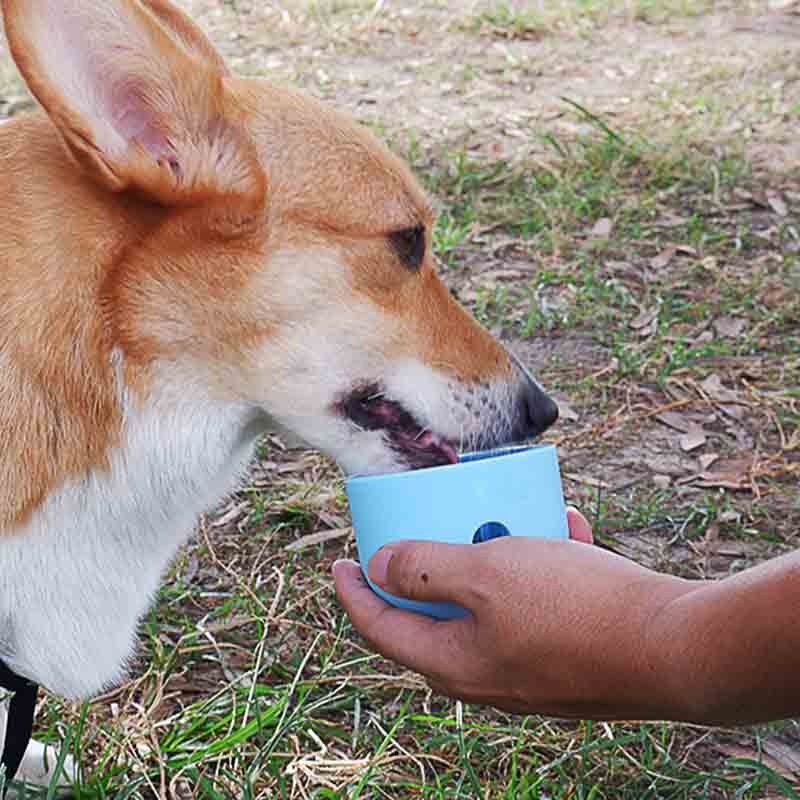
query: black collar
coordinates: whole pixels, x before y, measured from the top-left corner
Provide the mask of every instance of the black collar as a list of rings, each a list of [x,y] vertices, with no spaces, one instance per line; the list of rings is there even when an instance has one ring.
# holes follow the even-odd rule
[[[27,679],[15,673],[0,659],[0,688],[12,693],[11,699],[6,701],[8,708],[4,745],[0,761],[5,768],[5,782],[13,780],[31,737],[38,686]]]

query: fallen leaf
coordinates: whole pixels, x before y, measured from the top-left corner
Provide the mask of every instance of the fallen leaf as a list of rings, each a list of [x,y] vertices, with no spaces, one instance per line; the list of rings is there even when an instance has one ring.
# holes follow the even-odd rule
[[[780,216],[784,217],[788,215],[789,212],[786,204],[782,197],[777,193],[773,192],[768,192],[766,196],[767,201],[772,210]]]
[[[786,302],[787,290],[783,285],[775,284],[768,284],[758,293],[757,298],[760,303],[771,308],[776,308],[781,306]]]
[[[711,331],[705,330],[695,337],[692,341],[694,345],[706,343],[712,341],[714,337]]]
[[[252,623],[254,619],[251,615],[237,614],[227,618],[221,622],[208,623],[203,626],[203,630],[213,634],[217,634],[232,630]]]
[[[674,478],[681,478],[685,477],[687,471],[684,458],[680,455],[660,454],[658,457],[645,459],[645,464],[654,474],[663,475],[667,475]]]
[[[667,426],[683,433],[688,433],[695,424],[683,415],[677,412],[668,411],[657,414],[655,418]]]
[[[704,488],[724,488],[732,490],[751,490],[750,480],[745,477],[739,477],[722,474],[710,473],[705,472],[692,478],[690,482],[699,487]]]
[[[554,398],[558,406],[559,412],[559,420],[574,421],[579,421],[579,415],[568,402],[559,398]]]
[[[213,529],[219,528],[231,523],[244,515],[249,510],[249,505],[246,501],[232,504],[222,515],[217,517],[211,522],[209,527]]]
[[[598,238],[609,238],[613,229],[613,223],[611,219],[603,217],[597,220],[591,231],[591,236]]]
[[[484,272],[477,276],[476,282],[480,285],[489,286],[494,286],[498,280],[513,280],[525,277],[525,273],[517,269],[497,269]]]
[[[735,403],[721,403],[718,407],[725,415],[738,422],[739,422],[746,416],[746,412],[743,406]]]
[[[749,201],[754,205],[759,206],[763,208],[769,208],[769,202],[766,193],[759,191],[750,194]]]
[[[634,330],[638,331],[647,328],[656,321],[659,313],[659,307],[654,308],[643,311],[628,324]]]
[[[564,473],[563,477],[574,482],[591,486],[603,489],[610,489],[611,487],[609,483],[593,477],[575,473]]]
[[[712,464],[716,462],[719,458],[719,453],[709,453],[698,456],[698,460],[702,471],[707,471]]]
[[[329,529],[336,530],[343,529],[348,527],[348,521],[343,515],[331,513],[324,510],[318,510],[317,515],[318,519]]]
[[[301,460],[295,460],[293,461],[288,461],[277,466],[275,471],[280,475],[293,473],[297,473],[305,471],[306,467],[305,463]]]
[[[663,269],[668,265],[674,256],[677,249],[674,245],[667,248],[658,255],[654,257],[650,260],[650,266],[654,269]]]
[[[691,429],[680,437],[680,443],[681,449],[685,452],[690,452],[704,445],[707,440],[706,434],[700,426],[693,425]]]
[[[775,738],[769,738],[763,741],[764,749],[769,756],[784,767],[786,771],[793,776],[796,781],[800,776],[800,749],[791,746],[785,742]]]
[[[690,399],[685,392],[683,385],[677,385],[674,378],[668,378],[663,387],[663,391],[669,398],[677,403],[684,404],[690,402]]]
[[[723,403],[733,403],[740,402],[739,396],[736,392],[726,388],[717,374],[711,373],[700,385],[701,389],[713,400]]]
[[[745,458],[720,461],[715,471],[703,471],[692,479],[695,485],[707,488],[726,488],[736,490],[752,490],[751,475],[752,460]]]
[[[683,217],[669,214],[655,223],[655,227],[668,228],[679,227],[686,224],[691,220],[687,217]]]
[[[592,379],[596,379],[601,376],[610,372],[617,370],[619,366],[619,362],[616,357],[612,357],[607,365],[591,374],[590,376]]]
[[[735,339],[741,335],[746,326],[746,320],[736,317],[726,316],[718,319],[713,322],[713,326],[717,334],[721,337]]]
[[[742,558],[747,557],[748,553],[743,548],[732,545],[722,545],[717,550],[717,555],[732,558]]]
[[[352,526],[334,530],[327,530],[320,532],[305,535],[292,542],[284,547],[284,551],[293,552],[328,541],[344,537],[352,533]]]

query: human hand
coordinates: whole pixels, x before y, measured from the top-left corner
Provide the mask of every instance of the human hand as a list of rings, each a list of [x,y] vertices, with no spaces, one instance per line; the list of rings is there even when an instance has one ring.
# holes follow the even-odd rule
[[[649,571],[624,558],[585,544],[592,542],[590,525],[578,511],[568,510],[570,542],[507,536],[477,545],[456,545],[433,542],[399,542],[383,547],[369,562],[369,578],[387,592],[413,600],[455,602],[472,612],[461,619],[441,621],[389,606],[368,587],[356,562],[342,561],[333,565],[337,594],[357,630],[383,655],[424,675],[433,689],[443,694],[512,711],[598,719],[681,717],[680,698],[670,696],[666,687],[675,684],[660,673],[659,641],[653,641],[651,623],[671,601],[695,588],[693,583]]]

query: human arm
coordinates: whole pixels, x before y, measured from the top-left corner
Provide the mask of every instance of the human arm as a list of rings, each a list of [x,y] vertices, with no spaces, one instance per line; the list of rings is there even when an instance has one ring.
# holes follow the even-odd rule
[[[785,717],[800,713],[800,552],[719,582],[689,581],[653,572],[626,559],[582,543],[507,537],[479,545],[448,545],[429,542],[407,542],[387,546],[370,562],[370,578],[388,592],[413,599],[458,602],[473,612],[460,620],[438,621],[390,607],[370,591],[353,562],[340,562],[335,569],[337,592],[355,627],[382,654],[425,675],[433,687],[444,694],[513,711],[598,719],[674,719],[706,723],[740,723]],[[587,523],[576,511],[569,512],[572,538],[586,538]]]

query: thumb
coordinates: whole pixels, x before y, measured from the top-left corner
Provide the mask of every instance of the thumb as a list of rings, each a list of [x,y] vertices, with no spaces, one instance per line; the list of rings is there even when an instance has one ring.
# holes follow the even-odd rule
[[[575,507],[567,507],[567,516],[569,531],[569,538],[575,541],[590,544],[594,542],[591,526],[584,516]]]
[[[403,541],[384,546],[373,555],[368,564],[369,579],[386,591],[406,599],[422,601],[450,601],[473,609],[479,597],[481,565],[481,559],[477,557],[477,548],[473,545],[450,544],[430,541]]]

